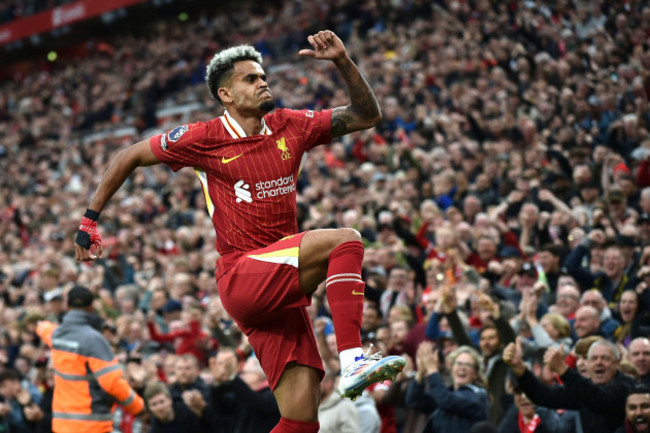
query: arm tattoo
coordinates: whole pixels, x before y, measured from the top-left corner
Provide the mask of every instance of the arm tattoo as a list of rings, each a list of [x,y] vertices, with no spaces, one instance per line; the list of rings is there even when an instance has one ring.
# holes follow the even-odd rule
[[[347,60],[336,64],[346,84],[351,103],[348,106],[335,108],[332,113],[331,128],[331,137],[337,137],[352,132],[370,128],[376,125],[381,118],[381,110],[372,89],[351,60]]]
[[[332,110],[331,119],[331,130],[330,135],[333,137],[339,137],[351,132],[349,126],[354,124],[353,114],[350,111],[350,105],[345,107],[339,107]]]

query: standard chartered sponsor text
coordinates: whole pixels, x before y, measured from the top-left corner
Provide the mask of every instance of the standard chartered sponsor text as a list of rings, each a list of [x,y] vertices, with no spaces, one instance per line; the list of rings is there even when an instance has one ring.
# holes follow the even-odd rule
[[[256,198],[261,199],[288,194],[296,190],[295,189],[294,179],[293,174],[289,176],[267,181],[260,181],[255,184]]]

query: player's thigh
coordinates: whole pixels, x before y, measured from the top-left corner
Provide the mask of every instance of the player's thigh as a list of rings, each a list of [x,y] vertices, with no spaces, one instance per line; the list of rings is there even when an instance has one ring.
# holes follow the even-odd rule
[[[304,293],[309,294],[316,290],[317,286],[326,278],[328,266],[328,258],[332,251],[338,246],[346,242],[353,241],[360,241],[361,239],[359,232],[353,229],[341,228],[343,229],[322,229],[306,232],[303,236],[300,243],[299,261],[300,284]]]
[[[274,395],[278,404],[281,415],[286,418],[306,422],[316,422],[318,418],[318,408],[320,401],[320,377],[318,372],[313,368],[293,363],[287,365],[274,391]]]
[[[223,305],[228,313],[239,323],[254,325],[274,318],[283,314],[290,309],[307,306],[310,302],[309,298],[300,288],[297,256],[295,262],[295,266],[260,261],[249,256],[241,258],[233,270],[222,277],[218,282],[218,289]]]

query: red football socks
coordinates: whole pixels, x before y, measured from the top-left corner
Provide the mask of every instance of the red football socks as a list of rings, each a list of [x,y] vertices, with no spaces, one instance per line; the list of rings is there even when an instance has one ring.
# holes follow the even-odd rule
[[[333,323],[339,352],[347,349],[360,348],[361,344],[360,331],[363,308],[365,284],[361,277],[362,262],[364,255],[363,244],[359,241],[348,241],[333,249],[329,256],[329,261],[326,285],[326,293],[333,319]]]
[[[289,419],[282,417],[279,422],[270,433],[318,433],[321,425],[317,422],[306,422],[294,420]]]

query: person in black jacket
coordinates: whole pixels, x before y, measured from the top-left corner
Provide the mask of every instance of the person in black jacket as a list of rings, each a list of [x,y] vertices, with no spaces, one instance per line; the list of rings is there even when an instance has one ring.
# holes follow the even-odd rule
[[[210,388],[199,375],[200,369],[199,362],[193,354],[187,353],[178,357],[174,367],[176,378],[176,382],[171,385],[169,389],[172,397],[174,401],[182,401],[182,396],[185,391],[192,390],[196,390],[200,392],[209,406],[211,402],[211,397]]]
[[[247,359],[241,371],[237,374],[238,359],[234,349],[224,347],[219,350],[216,357],[210,358],[210,366],[214,381],[212,389],[212,402],[214,410],[219,417],[227,426],[226,430],[230,433],[267,433],[280,421],[280,414],[279,409],[264,373],[257,358],[251,357]]]
[[[620,353],[614,344],[606,340],[600,340],[591,345],[587,355],[589,379],[583,377],[577,372],[567,367],[562,349],[549,348],[545,354],[544,361],[552,371],[560,376],[564,386],[550,387],[543,384],[528,370],[521,359],[521,343],[518,337],[517,342],[509,344],[504,351],[503,358],[512,368],[521,387],[535,404],[541,405],[549,408],[578,410],[583,431],[591,433],[612,433],[619,427],[625,415],[625,398],[634,385],[634,380],[618,371]]]
[[[489,399],[480,370],[481,357],[476,350],[468,346],[462,346],[449,355],[449,361],[453,383],[451,389],[446,386],[440,373],[438,364],[439,360],[431,342],[423,342],[419,346],[416,358],[418,372],[416,378],[409,386],[406,397],[406,406],[430,415],[423,433],[466,433],[475,423],[487,420],[488,414]]]
[[[184,392],[183,401],[173,400],[171,394],[165,383],[159,382],[152,382],[145,388],[144,398],[152,416],[149,433],[172,433],[184,431],[194,433],[225,433],[221,423],[215,422],[215,418],[209,415],[209,409],[199,390],[189,390]]]

